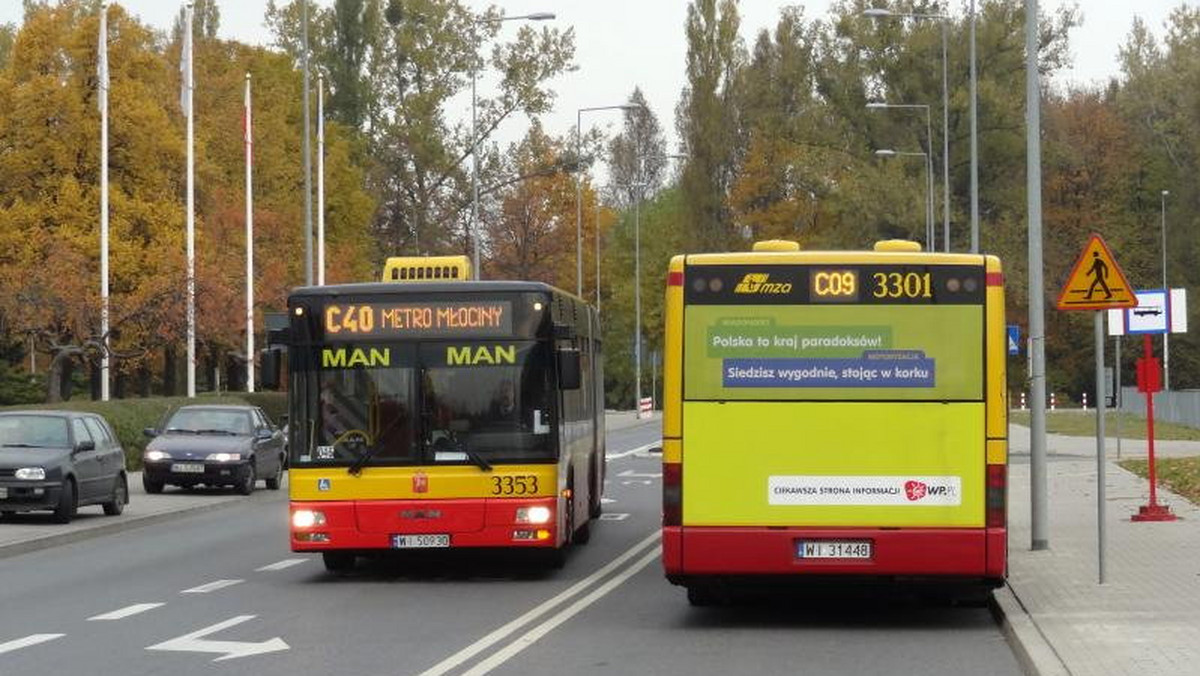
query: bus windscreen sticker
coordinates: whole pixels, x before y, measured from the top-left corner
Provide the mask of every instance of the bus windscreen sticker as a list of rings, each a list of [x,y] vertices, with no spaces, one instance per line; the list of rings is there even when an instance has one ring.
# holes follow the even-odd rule
[[[691,399],[836,400],[898,399],[903,400],[972,400],[982,397],[983,316],[980,306],[727,306],[688,306],[686,312],[685,382],[686,396]]]

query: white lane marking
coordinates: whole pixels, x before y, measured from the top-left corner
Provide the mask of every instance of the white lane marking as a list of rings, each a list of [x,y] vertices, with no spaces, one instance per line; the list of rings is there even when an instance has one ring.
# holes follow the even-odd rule
[[[662,472],[652,473],[641,473],[630,470],[626,470],[616,475],[620,478],[648,478],[653,479],[662,477]]]
[[[596,589],[582,598],[527,632],[516,640],[479,663],[471,669],[465,672],[462,676],[483,676],[513,657],[577,614],[603,597],[658,558],[661,552],[661,546],[655,546],[650,552]]]
[[[257,568],[255,572],[272,571],[276,571],[285,569],[305,562],[309,559],[287,559]]]
[[[605,513],[600,515],[599,519],[602,521],[620,521],[628,519],[631,515],[628,513]]]
[[[638,485],[652,485],[654,482],[651,480],[644,480],[639,479],[635,480],[625,480],[620,483],[625,486]]]
[[[0,654],[9,652],[54,640],[65,636],[65,634],[57,633],[55,634],[36,634],[4,643],[0,643]]]
[[[606,460],[612,460],[619,459],[633,455],[648,452],[650,448],[660,447],[663,441],[659,440],[630,450],[612,454],[606,454]]]
[[[251,642],[208,640],[203,637],[255,618],[255,615],[242,615],[201,629],[194,632],[147,647],[146,650],[216,653],[225,653],[212,661],[219,661],[290,649],[289,645],[278,637],[261,642]]]
[[[617,500],[605,497],[601,497],[601,503],[604,504],[613,504],[617,502]]]
[[[206,584],[181,591],[180,593],[207,593],[235,585],[245,581],[240,579],[221,579]]]
[[[660,537],[660,532],[655,532],[606,565],[562,592],[515,619],[493,631],[469,646],[451,656],[424,672],[419,676],[440,676],[448,672],[552,609],[573,597],[604,577],[649,546],[656,544]]]
[[[154,602],[156,603],[144,603],[131,605],[111,612],[95,616],[88,618],[88,621],[100,621],[119,620],[157,608],[164,605],[164,603]]]

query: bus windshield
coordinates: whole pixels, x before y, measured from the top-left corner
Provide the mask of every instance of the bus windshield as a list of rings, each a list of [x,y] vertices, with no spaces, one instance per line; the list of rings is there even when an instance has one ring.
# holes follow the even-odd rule
[[[313,445],[295,459],[299,463],[349,465],[481,464],[554,460],[555,454],[550,427],[552,392],[549,346],[532,343],[455,342],[396,345],[387,349],[387,364],[326,367],[318,371],[311,426]]]

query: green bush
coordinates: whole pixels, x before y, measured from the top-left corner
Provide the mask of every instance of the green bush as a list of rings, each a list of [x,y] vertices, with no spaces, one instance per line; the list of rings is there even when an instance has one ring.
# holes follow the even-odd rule
[[[132,471],[141,469],[141,460],[144,449],[149,440],[143,433],[145,427],[159,427],[167,413],[177,407],[188,404],[250,404],[260,406],[274,422],[279,423],[281,413],[286,411],[286,393],[276,392],[258,393],[229,393],[221,395],[201,394],[194,399],[183,397],[170,397],[115,399],[108,402],[77,400],[55,404],[41,404],[25,406],[21,408],[84,411],[100,414],[112,425],[126,453],[126,466]]]

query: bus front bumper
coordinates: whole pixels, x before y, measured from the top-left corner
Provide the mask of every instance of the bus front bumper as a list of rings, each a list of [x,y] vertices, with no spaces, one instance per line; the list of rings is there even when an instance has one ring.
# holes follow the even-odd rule
[[[679,585],[695,577],[765,575],[883,577],[968,577],[1001,580],[1006,576],[1007,534],[1005,528],[906,528],[900,529],[832,528],[684,527],[663,528],[663,565],[668,579]],[[870,558],[805,558],[800,555],[802,542],[865,541],[872,543]]]
[[[337,550],[376,551],[415,548],[554,548],[562,543],[557,520],[558,500],[554,498],[532,498],[528,499],[331,501],[327,502],[292,501],[290,508],[290,541],[292,552],[311,552]],[[530,522],[529,514],[549,515],[548,519]]]

